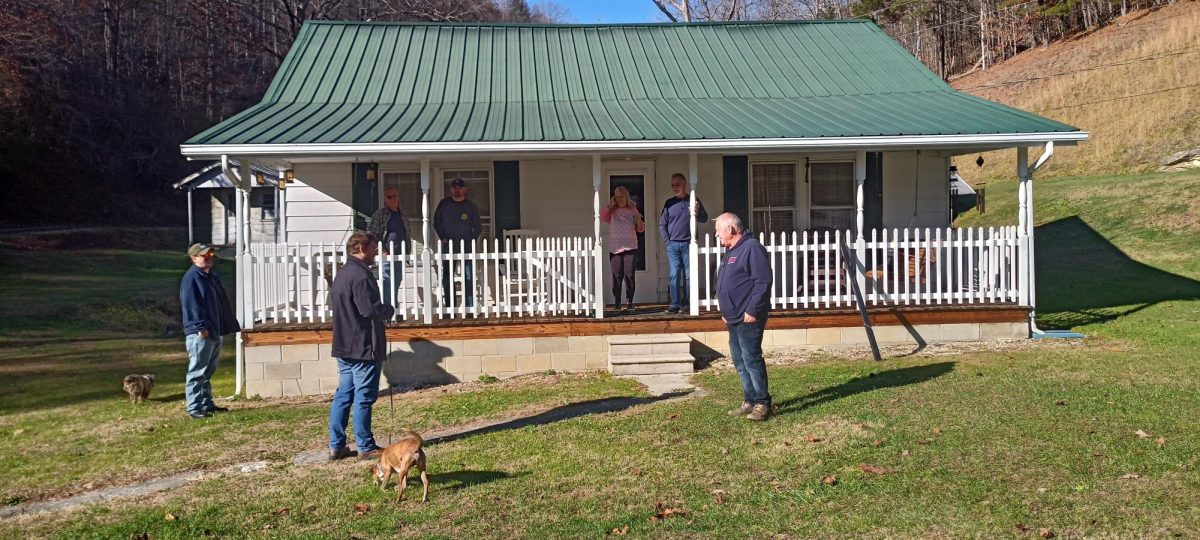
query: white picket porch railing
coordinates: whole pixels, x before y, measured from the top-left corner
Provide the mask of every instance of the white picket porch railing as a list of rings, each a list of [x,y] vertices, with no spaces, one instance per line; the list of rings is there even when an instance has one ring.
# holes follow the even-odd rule
[[[593,315],[598,305],[596,292],[603,287],[595,284],[601,249],[591,237],[560,237],[556,238],[512,238],[505,241],[484,240],[410,251],[405,245],[393,246],[388,255],[378,255],[376,265],[386,268],[395,291],[390,300],[396,311],[393,321],[430,321],[440,319],[573,315]],[[334,278],[346,260],[345,245],[255,243],[249,247],[249,261],[253,295],[251,311],[256,322],[285,323],[325,323],[332,320],[330,292]],[[382,298],[389,301],[383,273],[375,272],[376,283]]]
[[[863,298],[868,306],[891,305],[947,305],[1013,303],[1020,302],[1021,239],[1016,226],[997,228],[897,229],[873,232],[859,244],[851,231],[802,232],[762,235],[757,238],[767,250],[774,278],[770,298],[772,308],[792,309],[837,307],[854,308],[853,284],[860,270],[863,274]],[[717,310],[716,278],[724,251],[711,236],[699,248],[700,309]]]

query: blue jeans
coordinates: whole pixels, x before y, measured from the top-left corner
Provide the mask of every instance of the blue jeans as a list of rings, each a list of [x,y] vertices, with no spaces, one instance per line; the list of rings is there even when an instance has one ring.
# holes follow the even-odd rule
[[[381,259],[379,263],[379,270],[382,276],[383,290],[381,297],[383,303],[387,305],[395,305],[394,300],[396,293],[402,282],[404,275],[404,266],[402,262],[398,261],[395,262],[397,278],[394,285],[392,282],[391,269],[392,263]]]
[[[740,321],[732,323],[727,322],[731,356],[732,361],[740,377],[745,401],[754,405],[763,404],[770,406],[772,402],[768,389],[767,372],[762,352],[762,343],[766,320],[766,315],[754,323],[747,323]]]
[[[677,308],[688,305],[689,284],[690,280],[689,271],[689,242],[668,241],[666,245],[668,259],[670,307]]]
[[[201,338],[198,332],[185,336],[185,346],[189,356],[188,368],[185,380],[185,403],[188,414],[201,414],[216,407],[212,397],[211,380],[217,368],[222,344],[222,337],[210,335],[206,338]]]
[[[451,293],[452,277],[452,265],[461,264],[464,278],[464,286],[465,290],[456,288],[455,292],[463,294],[465,301],[465,307],[473,307],[474,294],[473,285],[473,261],[452,262],[447,261],[442,263],[443,306],[448,307],[458,307],[451,302],[455,299]]]
[[[346,446],[346,428],[353,403],[354,431],[357,446],[361,452],[376,447],[371,427],[372,406],[378,398],[381,369],[381,362],[372,360],[357,360],[337,358],[339,373],[339,384],[332,401],[329,417],[330,449],[337,450]]]

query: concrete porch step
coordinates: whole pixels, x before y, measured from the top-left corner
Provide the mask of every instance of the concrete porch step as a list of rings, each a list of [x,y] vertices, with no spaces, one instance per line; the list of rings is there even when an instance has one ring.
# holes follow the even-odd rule
[[[690,374],[694,372],[694,363],[690,360],[685,362],[643,364],[617,364],[609,366],[611,373],[616,376],[633,375],[685,374]]]
[[[651,375],[692,373],[694,369],[694,358],[691,353],[692,338],[686,334],[642,334],[633,335],[610,336],[608,340],[609,344],[609,369],[615,375]]]

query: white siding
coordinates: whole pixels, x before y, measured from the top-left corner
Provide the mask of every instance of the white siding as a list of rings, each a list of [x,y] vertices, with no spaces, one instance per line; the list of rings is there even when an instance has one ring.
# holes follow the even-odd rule
[[[235,245],[238,230],[233,203],[234,189],[227,189],[213,189],[197,190],[201,194],[210,194],[211,204],[211,243],[215,245]],[[263,219],[263,210],[259,205],[258,193],[261,188],[256,188],[251,199],[253,205],[250,211],[251,238],[253,242],[276,242],[276,219]],[[226,201],[231,202],[230,206],[226,206]]]
[[[314,164],[304,164],[294,165],[296,182],[286,188],[288,243],[344,243],[353,230],[352,217],[352,188],[351,167],[348,163]]]
[[[883,224],[885,228],[930,227],[948,227],[948,175],[949,159],[937,156],[935,152],[923,151],[918,162],[916,152],[886,152],[883,156]]]

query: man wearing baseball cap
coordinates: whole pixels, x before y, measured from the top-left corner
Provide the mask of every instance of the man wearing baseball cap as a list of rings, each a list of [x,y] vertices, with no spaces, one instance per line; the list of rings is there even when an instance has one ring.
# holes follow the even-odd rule
[[[473,252],[474,242],[482,232],[481,216],[478,207],[467,198],[467,187],[463,178],[453,178],[450,183],[450,195],[440,202],[434,214],[434,228],[440,240],[443,253]],[[473,263],[469,260],[461,262],[464,281],[462,293],[466,307],[473,307]],[[443,264],[443,306],[453,306],[453,300],[450,262],[446,260]]]
[[[203,419],[215,412],[225,412],[227,408],[217,406],[213,401],[210,381],[216,370],[222,346],[222,336],[238,332],[240,327],[223,286],[213,267],[216,248],[200,242],[190,246],[187,252],[192,264],[181,280],[180,291],[186,349],[190,357],[185,382],[185,402],[188,415],[194,419]]]

